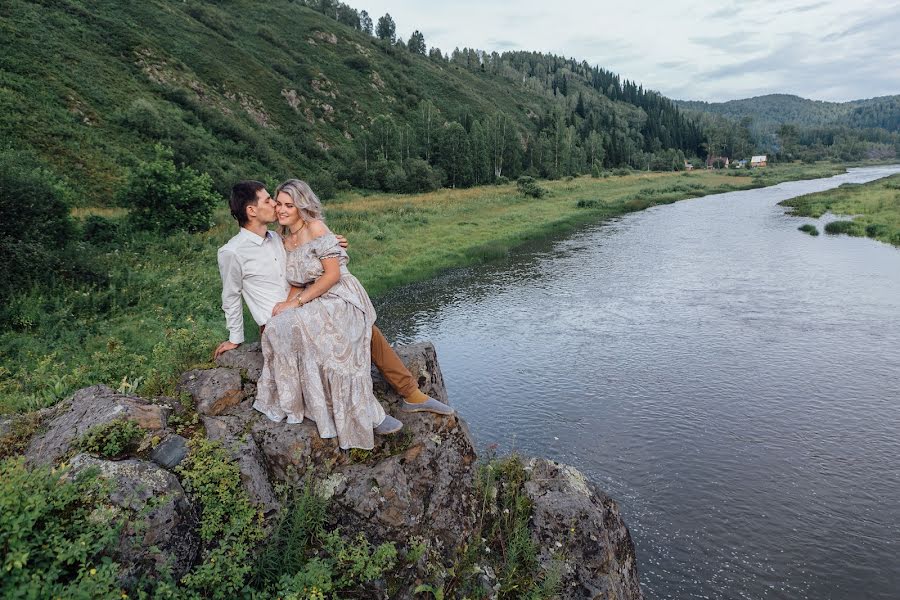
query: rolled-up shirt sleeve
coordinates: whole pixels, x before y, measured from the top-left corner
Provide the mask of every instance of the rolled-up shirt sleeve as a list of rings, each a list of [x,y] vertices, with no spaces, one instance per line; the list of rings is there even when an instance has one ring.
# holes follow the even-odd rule
[[[244,343],[244,335],[242,300],[242,269],[238,256],[232,250],[223,248],[218,251],[218,263],[222,284],[222,308],[225,314],[227,328],[229,332],[229,341],[236,344]]]

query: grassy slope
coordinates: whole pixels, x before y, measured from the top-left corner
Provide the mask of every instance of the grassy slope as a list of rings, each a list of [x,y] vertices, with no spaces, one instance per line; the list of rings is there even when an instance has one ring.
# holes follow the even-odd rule
[[[87,290],[41,290],[21,299],[24,317],[16,330],[0,333],[0,412],[19,412],[52,403],[79,386],[102,382],[117,385],[144,378],[137,391],[148,394],[165,392],[169,378],[192,363],[208,358],[214,343],[225,337],[224,322],[219,305],[220,284],[214,253],[236,230],[233,222],[224,210],[217,214],[217,226],[203,234],[173,236],[166,241],[140,235],[100,256],[111,277],[108,286]],[[544,184],[552,193],[542,200],[522,198],[512,185],[437,192],[407,197],[347,195],[328,204],[326,212],[331,228],[351,238],[351,268],[374,297],[396,286],[436,275],[443,270],[502,256],[507,250],[533,238],[567,230],[575,225],[693,196],[772,184],[782,180],[828,176],[840,170],[833,166],[774,167],[753,177],[732,177],[720,172],[668,173],[640,173],[603,179],[581,178]],[[597,201],[592,208],[578,208],[578,200]],[[252,321],[245,316],[249,336],[252,340]]]
[[[818,218],[828,211],[835,214],[853,216],[853,221],[859,226],[847,228],[847,232],[852,235],[867,236],[888,243],[900,246],[900,174],[865,184],[846,184],[834,189],[807,195],[784,201],[780,205],[794,208],[792,214],[799,216]]]
[[[0,33],[7,42],[0,63],[0,136],[19,151],[31,151],[74,184],[83,205],[107,204],[135,160],[148,157],[153,142],[161,140],[175,149],[177,158],[211,174],[222,191],[234,180],[248,177],[278,180],[299,172],[308,175],[335,164],[335,155],[350,149],[346,136],[379,114],[391,114],[401,122],[412,122],[419,100],[432,99],[447,118],[459,118],[465,111],[480,117],[503,109],[524,128],[530,124],[528,113],[541,114],[554,100],[506,79],[465,70],[403,51],[383,48],[371,38],[288,0],[261,3],[239,0],[224,3],[155,1],[121,3],[110,0],[46,0],[42,2],[11,0],[0,7]],[[281,92],[295,90],[300,104],[293,108]],[[336,45],[324,39],[334,33]]]

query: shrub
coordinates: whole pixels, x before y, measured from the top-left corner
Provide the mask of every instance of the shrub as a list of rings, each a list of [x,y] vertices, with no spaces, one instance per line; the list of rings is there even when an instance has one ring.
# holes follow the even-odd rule
[[[63,477],[64,472],[46,467],[26,468],[22,457],[0,461],[0,546],[3,550],[0,566],[0,598],[121,598],[121,592],[117,584],[118,565],[103,555],[117,542],[122,523],[113,512],[105,508],[106,490],[103,482],[88,470],[71,479]]]
[[[206,546],[198,564],[181,580],[187,591],[204,598],[234,598],[242,591],[254,565],[252,558],[265,535],[261,513],[250,502],[242,485],[239,467],[224,448],[218,443],[198,437],[191,440],[189,457],[178,468],[184,488],[200,506],[200,536]]]
[[[873,223],[865,227],[865,235],[868,237],[878,239],[876,238],[888,237],[891,231],[889,226],[883,223]]]
[[[437,172],[425,161],[421,159],[411,159],[405,164],[406,182],[406,186],[404,191],[411,193],[434,191],[441,187],[442,179],[442,174]]]
[[[527,197],[540,198],[546,195],[547,190],[539,186],[535,180],[535,179],[529,176],[520,176],[517,181],[517,188],[519,193]]]
[[[827,234],[837,235],[838,234],[843,234],[860,237],[865,235],[865,229],[862,224],[852,221],[845,221],[834,221],[825,225],[824,229]]]
[[[366,58],[360,55],[354,55],[344,59],[344,64],[350,68],[363,73],[367,73],[371,68],[371,62]]]
[[[309,178],[308,183],[316,195],[323,201],[334,198],[337,190],[337,185],[334,177],[330,171],[323,170]]]
[[[222,200],[213,190],[211,178],[206,173],[202,174],[189,167],[179,167],[174,163],[172,150],[161,145],[155,145],[155,158],[146,162],[141,162],[131,175],[127,184],[119,194],[119,203],[131,209],[131,219],[138,228],[165,234],[180,230],[191,232],[207,230],[211,224],[212,211]]]
[[[819,232],[815,225],[809,224],[805,224],[798,227],[798,230],[808,234],[812,236],[818,236]]]
[[[103,458],[119,458],[136,448],[138,442],[144,437],[144,430],[133,420],[118,419],[91,427],[85,434],[78,439],[74,445],[75,449],[97,455]]]
[[[69,215],[70,192],[63,183],[36,162],[8,151],[1,151],[0,156],[0,212],[4,215],[0,222],[0,262],[3,266],[3,279],[0,283],[0,300],[4,300],[14,291],[20,291],[36,283],[48,283],[54,275],[64,271],[71,260],[67,248],[76,231]]]
[[[91,215],[87,217],[82,225],[82,239],[87,242],[96,246],[104,247],[118,242],[121,234],[119,224],[98,215]]]
[[[497,185],[505,185],[509,184],[510,181],[508,177],[502,175],[497,177],[496,178],[494,182]]]

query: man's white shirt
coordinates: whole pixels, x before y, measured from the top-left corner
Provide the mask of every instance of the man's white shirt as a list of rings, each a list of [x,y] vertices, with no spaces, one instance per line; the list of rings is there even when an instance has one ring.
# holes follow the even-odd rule
[[[223,286],[222,295],[222,308],[225,313],[230,342],[239,344],[244,341],[242,296],[255,320],[260,326],[266,324],[275,305],[279,302],[286,300],[290,287],[287,282],[285,269],[286,253],[280,237],[272,231],[267,231],[264,238],[242,227],[238,234],[218,250],[218,264]]]

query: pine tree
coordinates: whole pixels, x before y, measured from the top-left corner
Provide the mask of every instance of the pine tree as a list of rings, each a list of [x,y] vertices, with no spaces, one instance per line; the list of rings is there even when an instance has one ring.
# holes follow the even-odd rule
[[[382,40],[389,41],[390,43],[394,43],[396,39],[396,24],[388,12],[385,15],[379,18],[375,31],[378,38]]]
[[[410,37],[407,45],[408,51],[422,55],[426,55],[426,46],[424,36],[419,30],[415,30]]]

